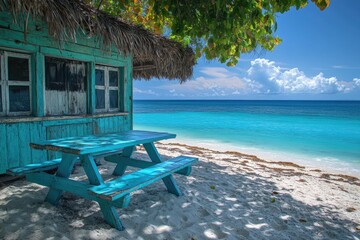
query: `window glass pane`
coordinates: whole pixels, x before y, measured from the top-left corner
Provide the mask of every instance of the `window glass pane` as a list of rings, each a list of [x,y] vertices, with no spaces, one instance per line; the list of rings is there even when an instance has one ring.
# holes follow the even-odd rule
[[[29,81],[29,61],[28,59],[13,57],[8,57],[8,80],[13,81]]]
[[[105,74],[104,70],[98,69],[95,70],[96,78],[96,82],[95,84],[100,86],[104,86],[105,84]]]
[[[116,90],[110,90],[109,94],[110,100],[110,108],[118,108],[118,91]]]
[[[118,71],[109,71],[109,85],[112,86],[118,86]]]
[[[17,112],[30,111],[30,100],[29,87],[27,86],[9,86],[9,98],[10,108],[10,112]]]
[[[104,109],[105,107],[105,90],[101,90],[97,89],[95,90],[96,98],[96,109]]]

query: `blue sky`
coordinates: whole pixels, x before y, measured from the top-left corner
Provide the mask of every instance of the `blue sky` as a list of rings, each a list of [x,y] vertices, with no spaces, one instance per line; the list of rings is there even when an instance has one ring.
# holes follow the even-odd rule
[[[360,100],[360,0],[331,0],[331,6],[324,11],[319,11],[312,2],[306,7],[298,11],[294,9],[284,14],[278,14],[278,29],[276,34],[283,39],[282,43],[271,52],[262,50],[242,55],[238,64],[234,67],[229,67],[216,61],[207,61],[202,57],[194,68],[194,76],[185,83],[180,84],[176,81],[154,79],[150,81],[134,81],[134,99],[222,99],[261,100],[265,99],[274,100]]]

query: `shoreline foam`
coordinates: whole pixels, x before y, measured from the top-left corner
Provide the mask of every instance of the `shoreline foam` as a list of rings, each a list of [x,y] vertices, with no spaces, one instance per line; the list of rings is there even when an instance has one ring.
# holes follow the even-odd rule
[[[241,153],[250,155],[254,155],[262,159],[266,159],[268,161],[287,162],[291,162],[302,165],[309,168],[318,168],[324,171],[331,172],[335,174],[342,174],[351,175],[356,177],[360,177],[360,164],[356,164],[347,162],[344,162],[334,158],[316,157],[294,153],[282,151],[276,151],[265,149],[262,150],[254,147],[254,148],[239,146],[232,144],[219,142],[215,140],[199,139],[182,137],[178,137],[175,139],[166,140],[166,142],[171,143],[179,143],[191,146],[196,146],[213,150],[226,152],[227,151],[235,151]]]

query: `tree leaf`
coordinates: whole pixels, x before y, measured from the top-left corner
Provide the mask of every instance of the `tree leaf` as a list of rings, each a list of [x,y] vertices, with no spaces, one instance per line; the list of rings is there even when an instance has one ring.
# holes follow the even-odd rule
[[[299,10],[308,4],[308,0],[239,0],[225,1],[221,0],[199,1],[155,0],[83,0],[97,9],[100,4],[100,9],[110,14],[140,25],[158,34],[164,34],[177,41],[185,45],[189,45],[195,49],[197,60],[203,53],[208,60],[215,59],[230,66],[236,65],[240,54],[250,52],[259,47],[266,50],[273,50],[277,45],[281,43],[281,39],[274,36],[278,28],[276,18],[279,13],[284,13],[294,7]],[[321,11],[330,6],[330,0],[311,0]]]

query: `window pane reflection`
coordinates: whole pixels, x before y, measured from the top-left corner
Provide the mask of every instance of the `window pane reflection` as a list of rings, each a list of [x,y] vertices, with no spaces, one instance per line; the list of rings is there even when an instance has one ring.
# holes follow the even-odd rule
[[[19,112],[30,111],[30,100],[29,87],[27,86],[9,86],[9,98],[10,112]]]
[[[118,86],[118,71],[109,71],[109,85],[112,86]]]
[[[110,94],[109,92],[110,98],[110,108],[118,108],[118,91],[116,90],[110,90]]]
[[[8,80],[13,81],[29,81],[29,60],[24,58],[8,57]]]
[[[102,90],[96,89],[95,93],[96,95],[96,108],[99,109],[104,109],[105,107],[105,90]]]
[[[104,70],[98,69],[95,70],[96,80],[96,85],[103,86],[105,85],[105,77]]]

